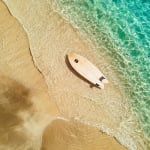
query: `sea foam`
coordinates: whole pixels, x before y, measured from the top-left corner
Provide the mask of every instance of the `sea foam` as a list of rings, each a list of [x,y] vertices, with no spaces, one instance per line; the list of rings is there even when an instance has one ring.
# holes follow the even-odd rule
[[[87,36],[87,39],[93,42],[96,48],[99,49],[99,53],[104,53],[111,57],[112,63],[110,65],[118,70],[118,77],[123,90],[126,92],[126,97],[135,115],[137,115],[140,127],[140,131],[136,132],[143,132],[144,136],[145,137],[141,137],[141,140],[145,141],[146,145],[144,149],[149,149],[150,129],[150,66],[150,2],[142,0],[131,1],[115,0],[85,0],[81,1],[69,0],[55,0],[59,7],[59,12],[76,28],[82,33]]]

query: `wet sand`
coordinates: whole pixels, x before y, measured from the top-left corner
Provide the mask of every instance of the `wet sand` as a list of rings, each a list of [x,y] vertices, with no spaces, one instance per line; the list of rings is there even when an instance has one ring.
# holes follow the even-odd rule
[[[23,1],[12,1],[9,6],[15,9],[13,5],[18,6],[17,13],[24,22],[26,20],[24,27],[28,34],[27,35],[21,25],[8,11],[5,5],[0,0],[0,32],[1,36],[0,43],[0,69],[0,98],[1,96],[0,127],[2,130],[0,134],[0,149],[42,149],[65,150],[84,149],[88,150],[109,149],[116,149],[120,150],[125,148],[118,143],[114,138],[99,131],[99,129],[81,123],[74,120],[82,120],[83,122],[96,123],[102,127],[107,127],[117,129],[119,121],[118,118],[110,118],[112,117],[104,108],[105,107],[104,100],[97,104],[100,94],[107,97],[106,93],[94,88],[90,88],[88,83],[78,78],[67,64],[65,60],[66,53],[70,51],[74,48],[74,51],[81,53],[92,59],[98,66],[101,62],[97,60],[102,56],[95,56],[90,48],[82,40],[71,26],[71,25],[62,20],[62,19],[57,13],[48,18],[48,22],[41,28],[40,21],[38,25],[39,18],[43,23],[43,18],[40,18],[40,14],[36,14],[37,18],[30,18],[32,15],[31,3]],[[41,6],[36,3],[36,7],[45,11],[41,7],[47,7],[48,11],[50,9],[49,5],[41,2]],[[31,14],[26,16],[24,10],[25,6]],[[112,95],[116,91],[115,87],[111,94]],[[51,22],[50,26],[46,25],[50,22]],[[29,44],[32,52],[30,53]],[[71,120],[67,121],[61,119]],[[52,28],[56,26],[56,29]],[[45,79],[47,83],[46,86]]]
[[[75,121],[71,121],[67,122],[62,120],[55,120],[51,125],[46,128],[44,133],[43,138],[42,150],[47,150],[50,148],[49,147],[53,150],[122,150],[124,149],[125,150],[125,148],[117,143],[115,138],[113,138],[110,136],[106,135],[106,134],[101,132],[95,128],[91,128],[91,127],[80,123]]]

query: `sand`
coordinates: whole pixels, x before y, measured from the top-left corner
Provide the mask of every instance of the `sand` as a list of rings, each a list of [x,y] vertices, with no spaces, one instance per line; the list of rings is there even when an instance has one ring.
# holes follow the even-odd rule
[[[32,60],[29,49],[29,44],[27,36],[22,27],[19,23],[15,18],[11,16],[6,6],[0,1],[0,149],[7,149],[11,150],[20,149],[26,149],[29,147],[32,149],[37,147],[41,147],[41,136],[42,138],[44,128],[55,118],[60,115],[56,107],[55,103],[50,100],[47,90],[47,86],[44,81],[43,77],[35,67]]]
[[[106,74],[110,73],[104,67],[108,63],[99,55],[93,55],[97,52],[93,51],[81,38],[75,29],[56,13],[52,11],[52,6],[45,1],[34,2],[34,4],[30,1],[13,1],[6,1],[6,2],[13,15],[18,18],[19,22],[12,16],[10,14],[4,3],[0,1],[0,69],[0,95],[1,99],[0,124],[0,149],[35,149],[70,150],[81,149],[83,150],[114,149],[118,150],[125,149],[118,141],[102,132],[97,128],[80,123],[81,122],[99,126],[101,128],[115,129],[119,131],[119,124],[123,116],[122,115],[118,116],[117,111],[111,114],[106,111],[111,110],[110,103],[113,103],[117,99],[122,96],[116,87],[115,89],[113,83],[106,87],[107,91],[101,91],[96,88],[90,88],[88,83],[78,77],[73,73],[65,60],[66,53],[70,51],[75,51],[88,57],[99,66],[103,62],[103,70]],[[125,108],[119,105],[121,103],[117,102],[116,104],[119,112],[123,112]],[[104,100],[113,95],[117,95],[108,103],[104,103]],[[112,90],[108,95],[107,90]],[[103,108],[108,108],[107,110]]]

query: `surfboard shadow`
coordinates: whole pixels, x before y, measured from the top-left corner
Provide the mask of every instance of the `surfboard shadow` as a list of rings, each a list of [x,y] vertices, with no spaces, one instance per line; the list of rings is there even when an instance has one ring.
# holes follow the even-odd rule
[[[68,68],[72,73],[85,82],[88,83],[90,88],[96,87],[96,86],[83,77],[73,69],[73,68],[69,62],[67,55],[65,55],[65,62]]]

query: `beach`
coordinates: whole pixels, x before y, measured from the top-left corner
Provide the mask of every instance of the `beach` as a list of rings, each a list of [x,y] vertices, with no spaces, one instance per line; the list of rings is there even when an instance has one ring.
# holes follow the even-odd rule
[[[63,115],[61,115],[55,103],[48,94],[48,90],[43,77],[34,65],[30,51],[28,38],[24,30],[21,25],[9,12],[7,8],[3,2],[0,2],[0,15],[0,20],[1,24],[0,28],[1,34],[0,47],[1,45],[0,62],[0,66],[1,70],[0,77],[0,85],[1,109],[0,114],[1,118],[0,122],[0,126],[3,132],[1,130],[0,143],[0,149],[7,149],[11,150],[16,149],[54,149],[66,149],[66,142],[72,138],[73,138],[68,145],[70,150],[76,149],[100,149],[98,148],[108,149],[112,148],[119,149],[126,149],[117,142],[114,138],[105,134],[101,132],[97,129],[86,125],[84,125],[78,122],[65,120]],[[60,135],[63,140],[63,143],[57,144],[60,139]],[[76,134],[74,139],[71,134]],[[8,136],[9,140],[4,136]],[[5,101],[8,100],[7,104]],[[55,120],[53,124],[53,120]]]
[[[118,150],[127,149],[140,149],[144,145],[142,139],[142,133],[138,131],[137,119],[134,115],[126,98],[125,93],[121,88],[117,76],[117,71],[111,69],[111,60],[105,53],[98,53],[98,50],[93,48],[80,34],[79,30],[75,28],[56,11],[52,1],[41,0],[37,1],[10,0],[3,0],[9,9],[7,9],[3,2],[0,2],[0,11],[4,13],[6,17],[0,16],[3,23],[0,31],[3,35],[1,42],[1,47],[3,51],[1,51],[1,80],[7,81],[4,85],[8,82],[12,93],[13,85],[20,87],[20,92],[14,87],[16,94],[25,95],[31,105],[26,108],[18,107],[18,111],[14,111],[16,117],[22,121],[17,124],[15,121],[14,129],[8,132],[13,133],[17,138],[12,142],[2,137],[2,147],[15,149],[19,148],[26,149],[28,148],[33,149],[74,150],[78,149],[84,150],[113,149]],[[86,57],[98,67],[107,77],[110,83],[106,85],[104,91],[94,87],[90,87],[90,84],[77,75],[70,66],[65,55],[70,52],[76,52]],[[5,125],[3,125],[4,130],[3,135],[5,135]],[[16,140],[23,137],[18,143]],[[1,87],[3,92],[3,83]],[[19,105],[24,105],[24,102]],[[20,98],[18,98],[18,103]],[[14,110],[16,106],[14,105]]]

